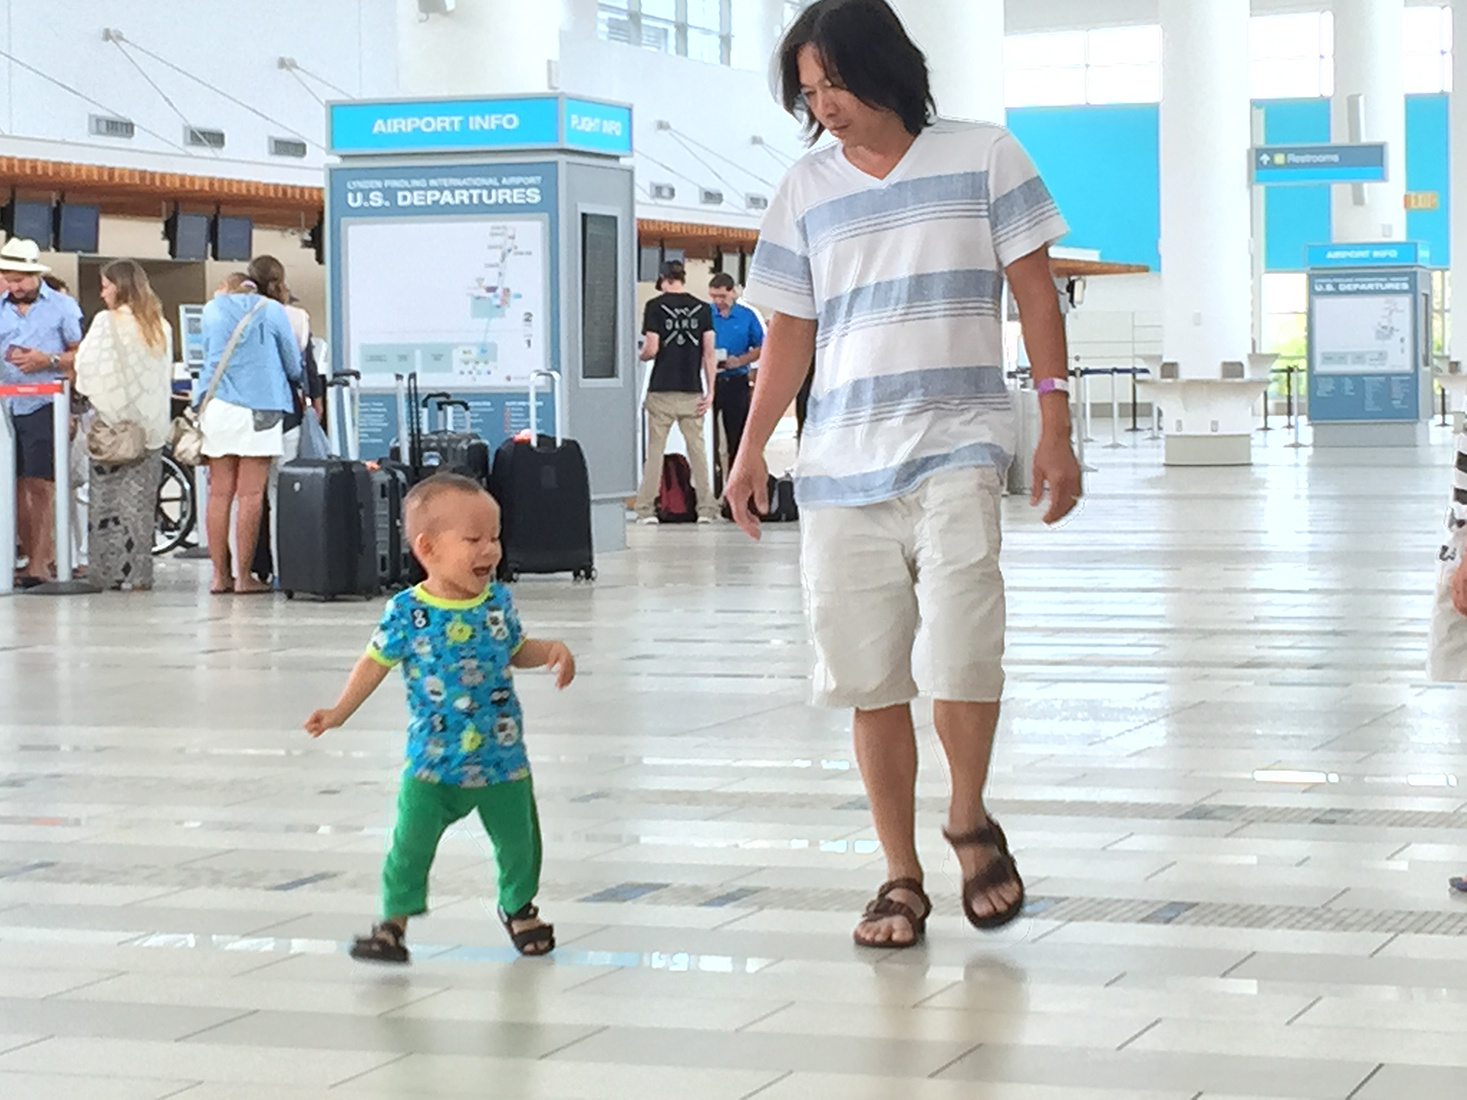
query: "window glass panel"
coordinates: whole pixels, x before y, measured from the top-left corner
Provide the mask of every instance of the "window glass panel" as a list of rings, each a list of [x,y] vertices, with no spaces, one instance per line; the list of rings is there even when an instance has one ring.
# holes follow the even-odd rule
[[[707,31],[691,28],[688,31],[688,51],[687,56],[691,59],[716,64],[721,62],[721,39],[716,31]]]
[[[1159,65],[1125,65],[1094,67],[1087,70],[1087,101],[1092,104],[1119,103],[1140,103],[1159,102],[1161,97],[1161,70]]]
[[[1092,30],[1088,34],[1088,64],[1092,66],[1137,66],[1161,63],[1161,28],[1156,25]]]
[[[1402,30],[1406,49],[1409,54],[1442,53],[1450,48],[1450,39],[1443,40],[1443,26],[1442,9],[1438,7],[1406,7],[1403,17]]]
[[[646,48],[669,53],[676,52],[676,40],[675,23],[650,19],[644,16],[642,23],[642,32],[641,45]]]
[[[1005,69],[1060,68],[1085,65],[1086,34],[1082,31],[1006,36],[1005,41]]]
[[[696,28],[718,32],[721,27],[721,0],[687,0],[687,20],[689,28]]]
[[[1304,313],[1307,309],[1307,277],[1302,273],[1266,273],[1263,277],[1262,293],[1265,313]]]
[[[601,11],[616,11],[624,14],[629,11],[630,5],[630,0],[600,0],[598,6]]]
[[[1079,67],[1070,68],[1020,69],[1007,71],[1005,79],[1005,100],[1008,107],[1076,105],[1086,103],[1085,70]]]
[[[676,0],[641,0],[641,10],[644,17],[675,22],[677,14],[676,10],[677,6]]]
[[[1410,53],[1405,56],[1403,70],[1403,86],[1406,94],[1435,94],[1444,91],[1443,57],[1440,53],[1422,54]]]
[[[1277,99],[1317,97],[1324,93],[1321,76],[1323,65],[1318,57],[1285,60],[1254,60],[1250,66],[1250,90],[1254,99]]]
[[[1253,17],[1250,21],[1250,56],[1254,61],[1308,58],[1317,58],[1323,55],[1322,19],[1320,12]]]

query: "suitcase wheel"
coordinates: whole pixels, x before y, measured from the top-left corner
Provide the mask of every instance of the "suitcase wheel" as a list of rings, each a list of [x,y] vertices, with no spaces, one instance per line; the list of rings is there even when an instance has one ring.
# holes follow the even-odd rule
[[[595,580],[597,576],[597,571],[593,568],[587,568],[574,571],[573,580],[576,582],[591,582]]]

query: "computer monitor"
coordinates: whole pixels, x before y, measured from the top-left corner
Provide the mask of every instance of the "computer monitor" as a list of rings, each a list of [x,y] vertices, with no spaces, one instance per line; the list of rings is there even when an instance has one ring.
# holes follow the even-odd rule
[[[175,211],[165,224],[165,235],[168,241],[170,258],[177,260],[204,261],[209,255],[211,232],[211,215]]]
[[[218,261],[249,261],[253,255],[253,223],[250,217],[219,215],[214,219],[212,249],[214,259]]]
[[[50,251],[52,240],[52,204],[45,201],[26,201],[12,199],[0,212],[0,226],[9,238],[18,238],[34,241],[42,251]]]
[[[94,253],[98,252],[100,211],[99,206],[92,204],[60,203],[54,209],[53,229],[54,228],[55,251],[66,253]]]

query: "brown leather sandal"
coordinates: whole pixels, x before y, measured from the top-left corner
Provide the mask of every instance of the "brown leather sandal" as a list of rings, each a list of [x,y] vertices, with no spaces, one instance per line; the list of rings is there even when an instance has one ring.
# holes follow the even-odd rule
[[[932,904],[920,881],[912,878],[900,878],[886,882],[879,890],[875,898],[868,904],[853,936],[857,945],[864,947],[901,949],[916,946],[925,936],[926,921],[932,910]],[[910,941],[890,941],[883,943],[866,943],[856,933],[863,927],[891,917],[899,917],[906,920],[912,928],[913,935]],[[924,912],[919,914],[908,905],[891,897],[895,890],[905,890],[920,897]]]
[[[962,903],[964,914],[971,925],[981,930],[994,930],[1005,926],[1021,915],[1025,901],[1024,884],[1008,846],[1004,832],[997,822],[989,815],[985,824],[966,834],[956,835],[943,828],[943,835],[955,850],[976,847],[987,848],[997,852],[980,871],[963,883]],[[1017,883],[1020,896],[1007,908],[982,916],[977,915],[974,904],[977,897],[986,895],[990,889],[1011,882]]]

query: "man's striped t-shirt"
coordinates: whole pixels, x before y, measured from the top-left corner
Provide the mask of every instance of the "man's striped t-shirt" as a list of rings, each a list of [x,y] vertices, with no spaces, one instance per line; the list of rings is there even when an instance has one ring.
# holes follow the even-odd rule
[[[1016,428],[1004,373],[1000,307],[1004,267],[1065,235],[1068,228],[1026,153],[1010,133],[995,125],[940,121],[924,130],[887,178],[879,180],[854,167],[835,143],[806,155],[787,174],[765,217],[746,289],[748,299],[771,310],[818,322],[815,378],[795,473],[797,498],[802,507],[857,506],[903,496],[937,471],[955,467],[1008,466],[1016,445]]]

